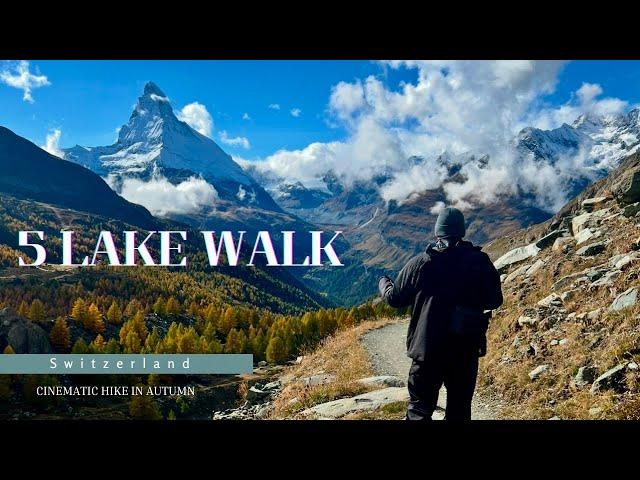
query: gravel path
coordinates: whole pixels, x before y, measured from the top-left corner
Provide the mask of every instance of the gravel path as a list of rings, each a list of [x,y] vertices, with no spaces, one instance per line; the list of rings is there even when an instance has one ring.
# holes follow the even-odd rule
[[[394,375],[406,380],[411,363],[411,359],[406,356],[406,349],[405,344],[408,319],[397,323],[368,332],[362,336],[363,343],[370,357],[375,372],[380,375]],[[493,400],[480,397],[476,394],[473,399],[472,410],[472,419],[496,419],[498,408]],[[434,419],[442,419],[444,415],[444,408],[446,404],[446,391],[443,386],[440,392],[438,407],[433,416]]]

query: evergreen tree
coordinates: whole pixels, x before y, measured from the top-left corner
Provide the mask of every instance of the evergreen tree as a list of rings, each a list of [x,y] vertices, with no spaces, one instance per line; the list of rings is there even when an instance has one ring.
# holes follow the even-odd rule
[[[252,351],[255,358],[259,361],[265,359],[266,350],[267,346],[267,340],[265,335],[262,329],[260,328],[257,333],[252,343]]]
[[[266,350],[266,358],[268,362],[277,364],[282,363],[286,361],[288,356],[285,345],[284,341],[278,336],[274,336],[270,340]]]
[[[28,318],[29,316],[29,307],[25,301],[23,299],[20,304],[18,308],[17,313],[24,318]]]
[[[32,321],[39,323],[44,322],[46,314],[44,304],[38,299],[34,299],[29,308],[28,314],[28,318]]]
[[[102,316],[96,304],[92,302],[87,311],[83,324],[85,329],[91,332],[96,333],[104,333],[105,329],[104,320],[103,322]]]
[[[106,344],[104,351],[105,354],[113,354],[120,353],[120,347],[118,342],[115,338],[111,338]]]
[[[165,311],[167,315],[175,315],[179,313],[180,311],[180,306],[179,304],[173,296],[170,296],[166,303],[165,310]]]
[[[114,325],[118,325],[122,323],[122,312],[118,303],[114,300],[111,304],[107,312],[106,316],[109,323]]]
[[[148,335],[146,339],[144,348],[145,352],[150,353],[154,353],[157,347],[161,340],[158,330],[154,327],[150,335]]]
[[[95,339],[91,342],[90,346],[96,354],[97,353],[103,353],[106,346],[105,339],[101,336],[103,335],[98,334]]]
[[[55,322],[50,332],[50,339],[52,344],[57,350],[62,351],[68,351],[71,345],[71,336],[69,327],[68,327],[66,319],[62,317],[58,317]]]
[[[84,324],[86,318],[87,312],[87,308],[85,303],[82,298],[78,298],[74,303],[71,313],[71,317],[75,320]]]
[[[131,329],[127,334],[124,342],[123,349],[124,353],[133,353],[135,354],[140,353],[142,347],[142,343],[136,331]]]
[[[219,331],[224,335],[228,335],[231,330],[235,327],[236,323],[236,312],[234,308],[230,306],[226,309],[219,322]]]
[[[167,417],[167,420],[174,421],[172,420],[176,420],[176,418],[175,414],[173,410],[170,410]]]
[[[158,297],[156,301],[153,306],[153,312],[159,316],[165,316],[166,314],[166,305],[164,300],[163,297]]]
[[[71,353],[76,354],[84,354],[88,353],[88,346],[82,337],[81,337],[77,339],[72,348]]]
[[[177,353],[196,353],[199,349],[199,339],[193,327],[190,327],[185,330],[181,332],[178,338],[177,345]]]
[[[206,340],[207,340],[207,351],[202,353],[217,354],[222,353],[223,351],[223,347],[219,340],[214,336],[213,338],[209,339],[205,339],[205,337],[200,337],[202,338]]]
[[[243,351],[246,347],[246,337],[242,331],[239,331],[234,328],[232,328],[227,336],[227,340],[224,345],[224,353],[243,353]]]
[[[139,300],[135,299],[134,299],[129,302],[125,308],[124,312],[124,316],[128,318],[132,317],[133,316],[138,312],[143,310],[143,309],[142,305]]]
[[[200,310],[197,303],[193,301],[189,304],[187,314],[193,317],[197,317],[200,316]]]

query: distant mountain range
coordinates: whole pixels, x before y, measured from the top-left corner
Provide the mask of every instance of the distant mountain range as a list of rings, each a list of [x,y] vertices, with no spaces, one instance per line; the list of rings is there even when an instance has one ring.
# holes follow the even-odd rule
[[[341,257],[347,260],[345,269],[303,269],[296,274],[313,288],[337,300],[349,303],[358,302],[375,291],[375,278],[382,273],[393,274],[412,256],[422,250],[431,239],[438,205],[447,202],[444,185],[465,182],[465,165],[474,164],[477,169],[484,169],[491,160],[484,152],[469,152],[458,156],[445,152],[436,159],[437,165],[448,175],[437,189],[415,192],[405,201],[386,201],[379,192],[398,173],[390,169],[367,181],[349,183],[327,170],[317,182],[322,188],[309,188],[301,182],[287,182],[275,173],[252,165],[241,167],[211,139],[201,134],[177,118],[166,95],[156,84],[148,82],[128,122],[120,129],[117,142],[109,146],[93,147],[77,146],[64,150],[65,159],[88,168],[105,179],[116,192],[121,192],[123,184],[130,179],[146,181],[161,177],[175,185],[194,177],[203,179],[215,188],[218,197],[215,202],[188,213],[170,214],[170,218],[201,228],[304,231],[317,228],[343,230],[345,239],[340,245]],[[552,130],[524,128],[513,139],[512,147],[516,154],[553,165],[581,155],[580,170],[573,172],[566,193],[570,198],[594,180],[605,175],[625,157],[638,150],[640,143],[640,111],[635,109],[626,114],[617,116],[582,115],[573,122]],[[483,244],[519,228],[546,220],[554,213],[540,204],[531,192],[519,191],[516,195],[501,196],[492,204],[476,206],[466,213],[468,236],[475,243]],[[420,167],[426,165],[423,158],[411,157],[407,164]],[[299,245],[298,252],[304,252],[307,247]]]
[[[249,170],[285,210],[306,220],[342,227],[355,254],[366,265],[395,270],[401,267],[407,259],[422,250],[432,237],[432,228],[437,214],[436,203],[448,201],[442,185],[465,181],[462,166],[474,162],[482,170],[489,161],[488,155],[471,152],[456,156],[445,151],[437,160],[437,164],[444,168],[449,175],[438,189],[415,192],[404,202],[385,201],[380,194],[381,187],[394,175],[393,171],[383,172],[376,178],[351,184],[343,182],[329,171],[318,179],[324,188],[308,188],[300,182],[290,183],[271,172],[249,165]],[[544,161],[552,165],[581,156],[580,170],[572,171],[566,195],[571,198],[593,181],[602,177],[619,164],[620,160],[637,151],[640,145],[640,110],[634,109],[626,114],[615,116],[582,115],[571,125],[565,124],[553,130],[546,130],[530,127],[522,129],[514,139],[512,146],[517,155],[528,156],[537,162]],[[469,238],[476,243],[483,244],[508,232],[549,218],[555,212],[541,206],[532,193],[520,191],[517,195],[503,196],[489,205],[478,205],[466,212]],[[408,160],[410,165],[421,165],[423,161],[419,156]],[[431,174],[425,166],[424,175]]]

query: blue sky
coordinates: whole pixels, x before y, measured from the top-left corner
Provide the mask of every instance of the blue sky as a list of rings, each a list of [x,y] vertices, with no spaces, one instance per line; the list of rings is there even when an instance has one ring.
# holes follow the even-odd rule
[[[0,124],[39,144],[44,144],[46,135],[54,129],[61,129],[60,147],[69,147],[77,144],[92,146],[111,144],[116,138],[116,128],[127,122],[133,106],[146,81],[152,80],[162,88],[177,111],[193,101],[204,104],[214,121],[213,138],[220,144],[220,132],[225,131],[228,137],[245,137],[249,142],[249,150],[241,146],[222,145],[229,153],[247,158],[263,158],[281,149],[291,150],[302,149],[313,142],[329,142],[344,139],[349,136],[349,126],[344,122],[337,122],[328,108],[332,87],[341,82],[354,82],[375,74],[391,93],[398,90],[400,82],[416,82],[417,70],[408,68],[393,69],[370,61],[47,61],[29,60],[29,72],[46,76],[49,85],[31,89],[32,102],[24,101],[22,90],[0,82]],[[559,106],[569,102],[583,83],[599,84],[606,95],[624,100],[631,105],[640,103],[640,62],[624,61],[573,61],[558,70],[555,92],[541,96],[540,101],[548,106]],[[0,62],[0,71],[15,68],[14,62]],[[298,117],[291,114],[293,109],[300,109]],[[278,103],[279,111],[268,107]],[[243,119],[245,112],[251,118]]]

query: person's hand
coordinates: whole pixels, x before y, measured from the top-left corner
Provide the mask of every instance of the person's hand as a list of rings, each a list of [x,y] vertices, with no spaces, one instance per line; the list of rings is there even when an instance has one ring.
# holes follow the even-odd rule
[[[387,287],[392,281],[389,277],[385,275],[380,278],[378,284],[379,292],[381,296],[383,296]]]

